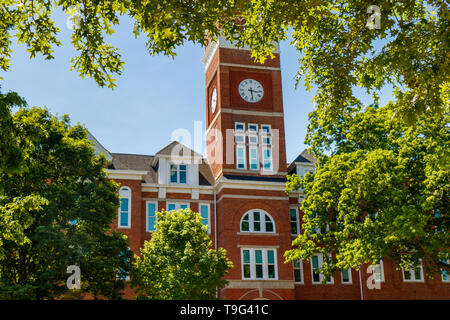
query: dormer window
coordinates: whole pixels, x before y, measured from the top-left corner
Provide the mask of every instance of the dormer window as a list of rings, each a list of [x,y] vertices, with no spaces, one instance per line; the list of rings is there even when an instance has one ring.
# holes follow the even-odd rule
[[[180,183],[184,184],[186,183],[187,171],[187,165],[182,164],[178,165],[174,164],[170,164],[170,182],[173,183]]]

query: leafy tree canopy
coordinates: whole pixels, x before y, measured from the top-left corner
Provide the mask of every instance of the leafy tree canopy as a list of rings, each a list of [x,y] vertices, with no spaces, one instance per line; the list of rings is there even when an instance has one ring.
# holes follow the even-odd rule
[[[331,274],[337,269],[353,268],[358,270],[363,263],[375,263],[387,256],[395,260],[401,268],[418,264],[419,258],[426,263],[429,274],[445,269],[449,270],[448,258],[450,241],[449,234],[450,223],[448,215],[450,207],[450,145],[449,116],[436,115],[419,119],[415,126],[409,126],[393,116],[396,111],[393,103],[381,108],[369,107],[364,110],[359,106],[347,107],[337,121],[320,122],[312,113],[310,118],[311,124],[307,138],[318,158],[315,174],[306,173],[304,177],[288,176],[287,191],[302,189],[306,195],[301,207],[305,214],[303,218],[303,233],[294,242],[294,249],[286,253],[287,260],[308,259],[315,253],[335,254],[332,260],[323,265],[324,274]]]
[[[2,0],[0,10],[0,68],[7,71],[10,66],[11,42],[13,38],[26,45],[32,59],[38,53],[51,60],[54,47],[61,45],[58,35],[59,30],[52,17],[52,11],[59,9],[71,15],[76,23],[71,42],[79,54],[72,61],[72,67],[83,76],[91,77],[101,86],[114,87],[114,75],[121,74],[124,64],[118,49],[107,42],[119,23],[120,16],[127,16],[134,20],[134,36],[143,35],[147,38],[147,48],[150,53],[174,56],[176,47],[188,41],[204,44],[221,33],[229,39],[233,39],[238,46],[249,46],[255,59],[262,61],[273,54],[279,41],[285,39],[292,30],[292,45],[298,50],[300,66],[297,79],[303,79],[307,90],[316,85],[318,90],[314,99],[321,118],[334,117],[349,105],[357,103],[353,90],[356,85],[362,87],[378,101],[378,91],[385,85],[393,87],[397,114],[405,115],[407,120],[413,121],[419,115],[426,111],[441,113],[448,110],[450,93],[449,84],[449,21],[448,2],[443,0],[421,1],[375,1],[380,13],[376,18],[372,1],[262,0],[236,0],[230,1],[214,0],[166,0],[87,0],[83,1],[65,0]]]
[[[101,155],[95,155],[84,128],[78,125],[70,126],[68,117],[59,118],[52,116],[46,109],[36,108],[21,108],[14,114],[9,113],[2,106],[12,135],[11,147],[20,149],[23,156],[20,160],[22,170],[0,170],[0,299],[53,299],[67,293],[66,281],[69,276],[66,272],[69,265],[78,265],[81,271],[81,292],[90,294],[95,298],[101,297],[118,298],[125,284],[120,278],[123,272],[129,270],[131,254],[125,236],[118,232],[112,232],[110,227],[116,216],[116,209],[119,202],[116,194],[117,184],[109,180],[104,169],[107,160]],[[15,94],[0,95],[0,101],[19,101]]]
[[[137,298],[142,299],[175,300],[190,299],[211,299],[215,297],[216,289],[224,286],[227,282],[222,278],[233,265],[226,257],[226,252],[222,247],[216,250],[211,249],[212,243],[206,227],[201,223],[199,214],[188,209],[184,210],[156,212],[156,231],[152,233],[151,240],[145,242],[144,248],[141,249],[141,257],[136,257],[133,272],[133,283],[136,288]]]

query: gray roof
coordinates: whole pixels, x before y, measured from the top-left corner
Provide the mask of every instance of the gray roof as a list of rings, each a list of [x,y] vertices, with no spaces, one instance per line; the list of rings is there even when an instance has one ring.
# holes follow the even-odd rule
[[[304,149],[297,157],[293,162],[302,162],[311,163],[315,163],[317,160],[312,153],[310,153],[308,149]]]
[[[296,172],[296,163],[302,163],[313,164],[318,160],[313,156],[314,155],[307,150],[309,149],[304,149],[295,159],[288,167],[288,174],[292,174],[292,173]]]
[[[144,178],[144,183],[158,183],[158,165],[152,166],[154,160],[157,155],[170,155],[173,147],[180,143],[176,142],[173,142],[161,150],[155,155],[141,155],[117,153],[111,153],[112,159],[107,169],[126,170],[148,171],[148,174]],[[191,151],[193,156],[201,158],[201,163],[199,163],[199,185],[214,185],[214,178],[210,167],[206,161],[201,156],[185,146],[181,145],[189,151]]]
[[[202,159],[203,157],[188,147],[176,141],[174,141],[156,153],[155,156],[162,155],[172,155],[172,152],[174,148],[178,146],[179,149],[178,156],[185,156],[189,154],[194,158]]]
[[[145,183],[158,183],[157,172],[157,168],[152,167],[154,156],[148,155],[125,154],[119,153],[111,153],[112,159],[107,169],[125,170],[129,170],[148,171],[148,174],[144,178]]]

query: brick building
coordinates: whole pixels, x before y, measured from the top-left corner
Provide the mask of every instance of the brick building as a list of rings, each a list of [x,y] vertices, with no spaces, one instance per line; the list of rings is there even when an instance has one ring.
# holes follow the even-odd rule
[[[121,204],[114,227],[128,235],[133,252],[138,252],[145,240],[150,239],[155,223],[154,211],[163,209],[170,210],[188,207],[201,214],[204,223],[208,225],[214,246],[225,248],[235,267],[225,277],[230,283],[217,294],[223,299],[450,299],[450,278],[439,274],[431,280],[425,277],[423,272],[398,271],[388,258],[371,268],[375,273],[367,273],[368,266],[363,266],[360,272],[347,270],[337,274],[325,284],[321,283],[322,275],[312,273],[322,262],[322,256],[316,256],[310,261],[300,261],[293,263],[284,263],[283,253],[291,247],[291,243],[301,229],[302,214],[298,208],[302,198],[301,192],[287,195],[284,191],[287,174],[295,172],[300,175],[314,169],[314,158],[304,150],[291,164],[286,161],[284,118],[279,54],[262,65],[253,62],[248,50],[236,48],[222,38],[206,47],[202,61],[205,66],[206,97],[207,159],[177,142],[173,142],[153,155],[140,155],[109,153],[91,136],[96,148],[106,154],[110,161],[108,169],[108,176],[121,184],[120,192]],[[370,289],[367,283],[372,283],[371,276],[380,280],[380,289]],[[126,297],[131,298],[133,294],[128,291]]]

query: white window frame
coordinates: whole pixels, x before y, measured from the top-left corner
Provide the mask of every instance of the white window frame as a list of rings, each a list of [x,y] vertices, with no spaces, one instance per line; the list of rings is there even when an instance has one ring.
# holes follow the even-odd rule
[[[198,205],[200,218],[202,219],[201,214],[201,207],[203,206],[207,206],[208,214],[208,223],[207,225],[208,229],[208,233],[210,233],[211,229],[211,219],[210,221],[211,216],[210,207],[211,209],[210,203],[199,203]]]
[[[177,164],[173,163],[169,163],[169,176],[168,180],[170,184],[180,184],[184,185],[187,184],[187,177],[188,169],[188,165],[183,163]],[[183,165],[186,167],[185,173],[186,171],[186,182],[180,182],[180,171],[181,173],[180,166]],[[171,168],[172,166],[176,166],[176,174],[177,180],[176,182],[172,182],[171,179]]]
[[[236,169],[242,170],[246,170],[247,168],[246,153],[246,149],[245,144],[236,144]],[[238,149],[242,149],[243,151],[243,168],[239,168],[239,160]]]
[[[273,218],[270,214],[263,210],[259,209],[253,209],[248,211],[241,217],[240,224],[240,232],[245,233],[256,233],[271,234],[276,233],[276,227],[275,222]],[[255,231],[254,228],[254,218],[253,213],[257,210],[260,214],[260,231]],[[245,215],[249,215],[249,230],[247,231],[243,231],[242,228],[242,222],[244,219]],[[273,226],[273,231],[264,231],[266,230],[265,221],[265,217],[266,215],[270,218]]]
[[[413,269],[406,270],[402,268],[402,273],[403,281],[407,283],[416,282],[424,282],[424,277],[422,260],[420,258],[420,273],[421,279],[416,279],[415,274],[415,270]],[[405,279],[405,272],[409,272],[411,277],[411,279]]]
[[[372,272],[367,272],[370,273],[375,277],[373,277],[375,282],[385,283],[384,269],[383,260],[380,260],[378,264],[373,264],[369,265],[367,269],[371,268],[372,270]],[[379,265],[380,271],[380,280],[377,280],[375,276],[376,272],[377,274],[375,267],[376,269]]]
[[[271,129],[271,125],[267,124],[262,124],[261,127],[261,131],[262,135],[270,135],[272,133]],[[269,129],[267,132],[264,129],[265,127]]]
[[[235,130],[236,132],[240,132],[245,133],[245,123],[243,122],[235,122]],[[242,130],[237,128],[238,125],[242,125],[243,127],[243,129]]]
[[[266,146],[270,146],[272,145],[271,141],[272,143],[272,137],[269,135],[262,135],[261,138],[261,145]],[[268,142],[265,142],[264,139],[268,139]]]
[[[248,130],[249,134],[257,134],[258,132],[258,124],[254,123],[248,123]],[[256,130],[251,130],[251,127],[256,127]]]
[[[259,156],[259,149],[257,145],[250,145],[249,148],[249,169],[252,170],[258,170],[260,169]],[[254,163],[252,160],[252,150],[255,150],[256,154],[256,158]],[[256,168],[252,168],[253,163],[254,164],[256,164]]]
[[[291,236],[298,236],[300,233],[300,226],[299,215],[299,211],[297,206],[293,207],[290,207],[289,210],[289,216],[290,228],[291,226],[292,221],[291,218],[291,210],[295,210],[296,212],[296,217],[297,233],[295,234],[294,235],[291,231]]]
[[[172,210],[179,210],[181,209],[181,205],[187,205],[187,208],[190,208],[190,203],[178,202],[166,202],[166,211],[172,211],[168,209],[169,207],[169,205],[173,204],[175,205],[175,209]]]
[[[242,280],[278,280],[277,252],[276,248],[265,247],[263,248],[245,247],[241,247],[241,275]],[[255,250],[262,250],[263,278],[256,278],[256,267]],[[268,263],[267,258],[268,254],[266,253],[269,251],[274,251],[274,272],[275,278],[268,278]],[[250,250],[250,278],[244,278],[244,250]]]
[[[155,212],[159,211],[158,210],[158,202],[156,201],[146,201],[146,232],[151,233],[155,231],[153,230],[149,230],[149,214],[148,205],[151,204],[155,204]],[[156,214],[155,216],[155,224],[156,222]]]
[[[314,276],[315,273],[314,272],[312,258],[310,261],[311,276],[312,284],[324,284],[324,283],[321,282],[323,281],[325,276],[321,273],[319,273],[319,281],[315,281],[313,276]],[[318,254],[314,254],[314,256],[318,256],[318,268],[320,269],[322,265],[324,260],[323,258],[323,254],[319,253]],[[330,276],[330,281],[327,281],[325,284],[334,284],[334,277],[332,276]]]
[[[248,144],[251,145],[257,146],[258,144],[258,136],[253,134],[249,134],[248,137]],[[251,140],[253,139],[254,141]]]
[[[236,134],[235,137],[235,143],[241,145],[245,145],[246,141],[245,136],[244,134]],[[240,140],[239,142],[238,138],[242,138],[241,142]]]
[[[272,147],[270,146],[264,145],[261,147],[262,151],[262,170],[265,171],[269,171],[269,172],[273,171],[273,158]],[[270,150],[270,157],[268,158],[270,161],[270,168],[266,168],[265,165],[266,159],[265,150]]]
[[[341,270],[341,284],[346,285],[351,285],[352,283],[352,270],[351,268],[347,268],[349,269],[345,269],[348,271],[349,277],[349,282],[344,282],[343,275],[343,271],[345,271],[345,270]]]
[[[120,200],[124,198],[127,198],[128,200],[128,211],[127,209],[128,215],[128,221],[126,226],[121,226],[121,201],[118,210],[118,228],[121,229],[130,229],[131,227],[131,209],[132,193],[131,188],[128,186],[121,186],[118,193],[119,195]],[[121,193],[125,188],[129,193],[127,196],[122,196]]]
[[[304,278],[303,265],[303,261],[301,258],[300,260],[294,261],[293,262],[294,281],[295,284],[304,284]],[[302,281],[296,281],[295,278],[295,270],[300,270],[301,280]],[[299,268],[296,268],[294,262],[298,262],[299,264]]]

